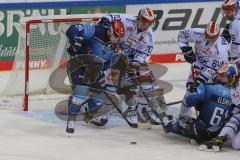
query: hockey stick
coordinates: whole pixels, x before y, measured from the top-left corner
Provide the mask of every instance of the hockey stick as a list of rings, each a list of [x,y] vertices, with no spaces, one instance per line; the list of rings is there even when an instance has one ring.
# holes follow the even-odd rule
[[[169,103],[162,103],[165,104],[167,106],[175,105],[176,104],[182,103],[182,100],[178,101],[177,101]]]
[[[156,91],[149,91],[145,92],[145,94],[147,97],[151,97],[158,96],[160,93],[160,95],[164,93],[162,93],[163,91],[162,92],[160,88],[160,92],[155,90]],[[169,106],[174,105],[180,103],[182,103],[182,100],[177,101],[168,103],[164,102],[166,101],[162,102],[159,102],[159,104]],[[135,85],[136,87],[139,85]]]
[[[130,122],[127,118],[126,114],[124,114],[113,99],[107,91],[100,89],[92,88],[91,87],[92,91],[96,91],[101,92],[108,98],[112,105],[119,113],[130,127],[133,128],[138,128],[138,124]],[[85,101],[84,102],[83,104],[87,103],[89,99]],[[113,93],[112,95],[114,96]],[[116,98],[118,98],[117,96]],[[102,113],[101,114],[102,116]]]

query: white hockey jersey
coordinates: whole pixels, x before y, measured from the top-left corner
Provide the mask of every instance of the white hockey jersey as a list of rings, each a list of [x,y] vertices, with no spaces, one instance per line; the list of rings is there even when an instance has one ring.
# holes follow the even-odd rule
[[[219,135],[220,136],[225,136],[226,134],[229,135],[230,139],[231,139],[232,147],[235,149],[240,149],[240,86],[239,84],[237,88],[232,88],[231,91],[231,98],[232,102],[235,106],[231,112],[232,115],[229,120],[225,125],[221,131]]]
[[[111,21],[116,20],[120,20],[123,22],[125,30],[125,34],[120,43],[121,44],[122,52],[125,54],[134,62],[144,63],[149,61],[151,53],[153,49],[154,42],[153,31],[151,27],[147,30],[143,32],[139,32],[138,30],[137,23],[137,17],[127,15],[123,14],[111,14],[104,17],[108,18]]]
[[[235,88],[231,89],[231,95],[232,103],[237,106],[238,109],[237,109],[240,114],[240,82],[238,82],[238,86]],[[239,71],[240,69],[240,59],[239,59],[232,61],[232,62],[236,64],[238,68]],[[230,64],[231,62],[231,61],[229,62]]]
[[[206,81],[208,81],[207,79],[212,79],[215,73],[223,63],[228,61],[228,44],[226,40],[222,37],[220,36],[216,41],[212,43],[208,43],[205,37],[205,29],[200,28],[197,28],[193,29],[188,29],[180,31],[179,35],[178,36],[178,44],[180,47],[189,46],[191,42],[194,46],[194,48],[196,59],[195,66],[201,71],[206,73],[203,74],[209,78],[206,78]]]
[[[234,19],[230,25],[229,28],[229,32],[231,36],[231,41],[229,51],[229,57],[232,58],[240,58],[240,14],[238,14]]]
[[[236,109],[236,111],[234,112],[240,113],[240,85],[237,85],[239,86],[233,89],[231,89],[231,95],[232,103],[237,106]]]

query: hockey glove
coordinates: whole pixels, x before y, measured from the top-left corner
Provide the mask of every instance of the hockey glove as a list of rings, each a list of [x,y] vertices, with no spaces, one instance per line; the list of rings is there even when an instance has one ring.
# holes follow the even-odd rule
[[[197,92],[197,88],[199,84],[198,84],[194,82],[193,83],[187,86],[187,89],[192,93]]]
[[[229,32],[229,28],[230,24],[227,24],[222,32],[221,36],[225,38],[229,44],[231,41],[231,36]]]
[[[110,28],[111,24],[110,20],[108,18],[104,17],[102,17],[99,22],[98,24],[99,24],[108,29]]]
[[[197,92],[197,88],[200,84],[204,83],[204,80],[199,77],[196,77],[195,81],[193,82],[188,85],[187,84],[187,89],[192,93]]]
[[[192,47],[186,46],[187,47],[183,47],[179,48],[181,49],[183,54],[186,61],[190,63],[194,63],[196,60],[195,54],[194,53],[192,49]]]
[[[180,127],[184,129],[191,129],[193,127],[195,119],[189,116],[181,116],[180,118],[179,116],[179,121],[178,122]]]
[[[128,62],[127,72],[130,73],[134,74],[134,76],[139,69],[140,65],[141,64],[137,63]]]
[[[190,84],[187,86],[187,89],[192,93],[197,92],[197,87],[201,84],[198,82],[194,82]]]
[[[208,151],[219,152],[222,148],[223,145],[229,138],[230,140],[229,135],[226,134],[225,136],[218,136],[211,141],[204,143],[206,144],[201,144],[198,149],[202,151]]]

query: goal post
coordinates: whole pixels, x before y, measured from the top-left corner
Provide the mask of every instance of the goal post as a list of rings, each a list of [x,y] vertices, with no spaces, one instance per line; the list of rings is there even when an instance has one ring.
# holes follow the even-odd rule
[[[98,22],[102,14],[72,14],[74,15],[54,16],[46,16],[25,18],[21,20],[22,28],[23,28],[21,33],[19,33],[19,38],[17,50],[14,61],[13,67],[7,83],[2,93],[4,95],[9,97],[20,96],[22,99],[22,104],[17,104],[22,106],[24,111],[29,111],[29,96],[32,94],[46,94],[46,90],[50,89],[49,84],[49,79],[52,73],[55,69],[68,61],[68,56],[67,49],[69,44],[67,39],[63,31],[68,25],[80,23],[89,23],[94,24]]]

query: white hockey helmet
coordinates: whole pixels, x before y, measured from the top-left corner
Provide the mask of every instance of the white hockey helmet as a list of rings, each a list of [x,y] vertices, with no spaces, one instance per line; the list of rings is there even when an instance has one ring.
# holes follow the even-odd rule
[[[214,41],[219,37],[220,31],[220,27],[218,23],[215,22],[217,21],[210,21],[207,25],[207,27],[205,29],[205,35],[206,39],[210,41]]]
[[[223,4],[222,5],[222,10],[223,14],[227,19],[232,20],[236,15],[240,13],[240,4],[239,0],[224,0]],[[232,12],[232,16],[231,14]]]
[[[154,14],[152,9],[151,9],[147,7],[146,8],[140,9],[138,14],[138,18],[141,19],[142,19],[148,22],[154,22],[155,20]]]

